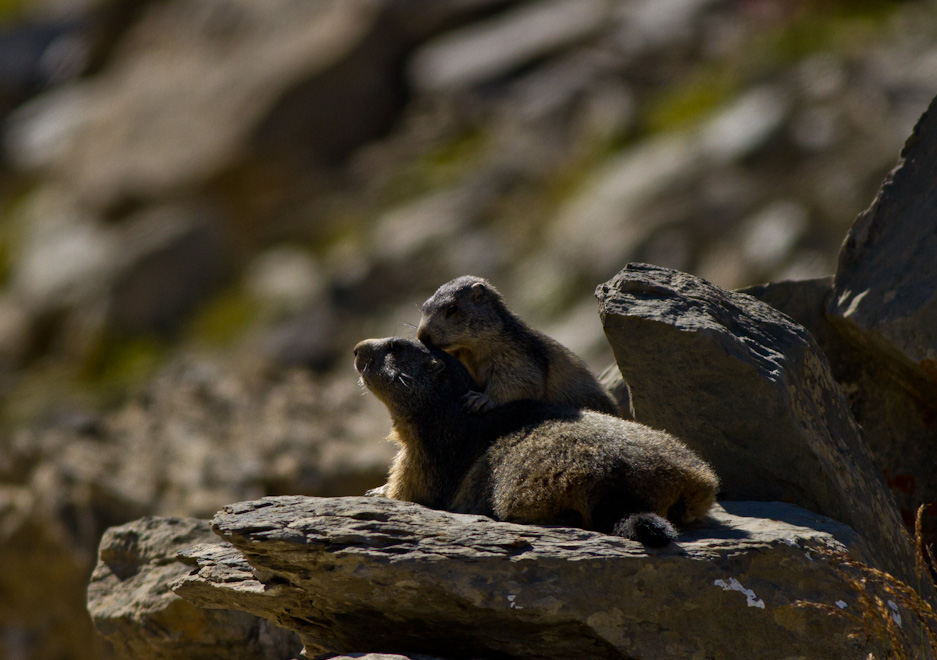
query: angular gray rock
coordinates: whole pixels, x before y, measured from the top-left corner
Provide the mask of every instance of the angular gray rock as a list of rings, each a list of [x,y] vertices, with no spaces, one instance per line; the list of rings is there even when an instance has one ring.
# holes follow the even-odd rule
[[[457,648],[462,657],[613,658],[804,658],[864,657],[862,640],[848,638],[842,619],[794,605],[798,599],[855,607],[856,599],[818,548],[855,547],[856,535],[845,526],[790,505],[775,503],[731,503],[714,509],[712,519],[663,550],[649,551],[636,542],[581,530],[500,523],[478,516],[453,514],[384,498],[319,498],[279,497],[230,505],[214,517],[211,527],[229,543],[199,545],[181,554],[199,568],[176,584],[175,592],[197,606],[238,609],[269,618],[301,635],[307,656],[320,652],[414,652],[444,655]]]
[[[929,542],[937,543],[937,268],[934,261],[937,247],[937,99],[933,100],[903,147],[898,167],[887,177],[871,206],[857,218],[843,245],[827,308],[829,321],[854,351],[856,365],[850,379],[858,385],[849,389],[857,419],[866,431],[870,445],[902,505],[910,516],[921,503],[931,504],[927,524]]]
[[[831,321],[856,344],[881,357],[900,382],[911,388],[933,408],[937,409],[937,269],[933,265],[937,251],[937,188],[934,184],[937,162],[937,102],[936,98],[920,120],[903,148],[899,165],[887,178],[871,206],[857,218],[843,244],[833,286],[834,294],[829,306]]]
[[[264,620],[243,612],[201,609],[173,594],[169,587],[175,580],[189,573],[189,567],[175,559],[178,551],[193,544],[214,540],[207,521],[192,519],[147,517],[122,526],[109,529],[102,537],[98,562],[88,588],[88,609],[96,628],[113,646],[119,657],[137,660],[207,660],[221,657],[248,660],[287,660],[298,655],[301,644],[295,635]]]
[[[631,264],[596,291],[605,330],[622,374],[631,387],[637,421],[677,434],[711,463],[722,480],[722,496],[728,499],[787,501],[849,524],[863,537],[876,566],[916,584],[913,553],[896,508],[826,360],[810,333],[782,313],[748,295],[728,292],[692,275],[642,264]]]
[[[809,280],[778,282],[746,288],[742,290],[788,315],[811,332],[828,358],[833,375],[841,388],[879,469],[897,503],[901,517],[909,531],[914,530],[916,510],[923,504],[929,505],[923,518],[924,541],[929,544],[937,543],[937,452],[937,413],[926,401],[912,393],[889,369],[886,356],[861,347],[840,332],[841,324],[832,322],[826,313],[832,294],[832,277]]]
[[[739,289],[738,292],[752,296],[789,316],[811,333],[831,361],[831,366],[835,366],[830,350],[836,342],[833,329],[826,317],[826,307],[832,291],[833,276],[804,280],[790,280],[757,285]]]

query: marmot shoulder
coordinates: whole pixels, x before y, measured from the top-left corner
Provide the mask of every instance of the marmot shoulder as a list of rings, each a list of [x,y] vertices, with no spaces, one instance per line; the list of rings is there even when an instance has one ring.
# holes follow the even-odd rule
[[[474,395],[469,397],[471,409],[479,410],[521,399],[541,400],[573,408],[582,408],[628,418],[630,411],[623,412],[613,397],[601,384],[582,359],[557,341],[528,325],[508,308],[499,292],[485,279],[473,276],[462,276],[443,285],[421,306],[422,315],[416,337],[425,344],[437,347],[455,356],[464,364],[480,387],[484,396]]]
[[[383,495],[452,511],[487,515],[495,519],[522,523],[571,525],[639,540],[650,545],[664,545],[677,535],[673,525],[682,526],[704,517],[715,500],[719,480],[709,465],[679,440],[665,432],[605,414],[525,400],[512,402],[476,415],[465,410],[460,400],[475,384],[461,362],[445,352],[402,338],[364,340],[355,347],[355,364],[363,383],[386,405],[393,421],[392,439],[400,444]]]

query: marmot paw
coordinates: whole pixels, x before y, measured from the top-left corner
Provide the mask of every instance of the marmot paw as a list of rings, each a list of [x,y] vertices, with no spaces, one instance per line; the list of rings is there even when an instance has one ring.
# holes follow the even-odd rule
[[[372,497],[387,497],[386,493],[388,484],[381,485],[383,486],[370,489],[366,491],[365,496]]]
[[[462,398],[462,406],[463,410],[473,413],[478,413],[490,410],[496,407],[497,404],[484,393],[471,391],[465,394]]]

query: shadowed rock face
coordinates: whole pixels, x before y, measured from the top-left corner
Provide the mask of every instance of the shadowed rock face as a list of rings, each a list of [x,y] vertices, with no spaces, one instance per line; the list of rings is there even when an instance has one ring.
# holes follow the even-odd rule
[[[866,437],[905,514],[910,520],[920,504],[937,505],[937,270],[933,261],[937,250],[937,187],[933,186],[937,172],[937,102],[932,102],[904,146],[899,164],[883,184],[871,207],[857,218],[843,245],[831,295],[827,298],[827,318],[847,344],[840,353],[852,352],[853,359],[840,362],[856,417],[865,430]],[[932,506],[925,519],[925,536],[931,544],[937,543],[937,507]]]
[[[913,582],[914,578],[913,554],[896,509],[823,354],[808,331],[783,314],[750,296],[726,291],[692,275],[641,264],[631,264],[596,291],[603,323],[620,369],[632,390],[637,421],[675,433],[703,456],[719,473],[726,499],[785,500],[843,521],[858,531],[868,544],[877,566]]]
[[[933,182],[937,173],[937,114],[932,103],[904,147],[899,165],[886,180],[871,206],[857,218],[843,245],[836,277],[772,283],[743,290],[790,316],[810,331],[829,359],[833,375],[840,384],[852,412],[897,503],[906,526],[913,530],[915,513],[921,504],[937,505],[937,372],[934,361],[937,354],[937,274],[932,261],[937,251],[937,218]],[[923,520],[924,539],[929,544],[937,543],[937,508],[931,506]]]
[[[214,517],[212,527],[227,543],[200,545],[181,553],[197,570],[177,583],[176,593],[197,606],[243,610],[270,619],[300,634],[307,654],[356,651],[419,652],[462,657],[595,658],[690,658],[704,652],[720,658],[840,657],[860,651],[857,640],[847,640],[841,619],[794,606],[797,599],[855,602],[826,559],[810,551],[815,548],[857,547],[855,534],[845,526],[790,505],[775,503],[729,503],[727,511],[717,506],[710,521],[684,534],[666,550],[649,552],[638,543],[582,530],[496,523],[482,517],[453,514],[384,498],[319,498],[281,497],[230,505]]]
[[[832,295],[832,277],[814,280],[788,281],[751,287],[744,290],[792,317],[809,330],[828,357],[833,375],[841,387],[852,412],[873,455],[875,462],[898,505],[903,522],[909,530],[914,530],[916,510],[923,504],[930,505],[923,518],[923,534],[926,543],[933,545],[937,540],[937,484],[937,415],[934,408],[895,377],[886,355],[862,347],[839,331],[841,324],[832,322],[826,313],[827,303]],[[937,318],[921,317],[921,323],[937,323]]]
[[[885,181],[872,205],[859,216],[844,241],[828,307],[831,321],[855,343],[888,361],[895,377],[933,408],[937,408],[937,311],[937,269],[933,265],[937,250],[937,189],[934,185],[935,165],[937,161],[937,101],[933,101],[919,121],[903,148],[898,166]]]

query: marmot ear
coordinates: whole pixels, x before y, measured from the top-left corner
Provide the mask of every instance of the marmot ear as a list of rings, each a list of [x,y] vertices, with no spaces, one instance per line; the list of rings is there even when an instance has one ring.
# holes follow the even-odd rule
[[[429,368],[429,372],[434,375],[438,374],[445,370],[446,366],[444,362],[438,358],[434,358],[430,360]]]
[[[472,299],[475,301],[479,301],[483,299],[487,293],[487,290],[484,284],[480,282],[477,282],[471,285]]]

